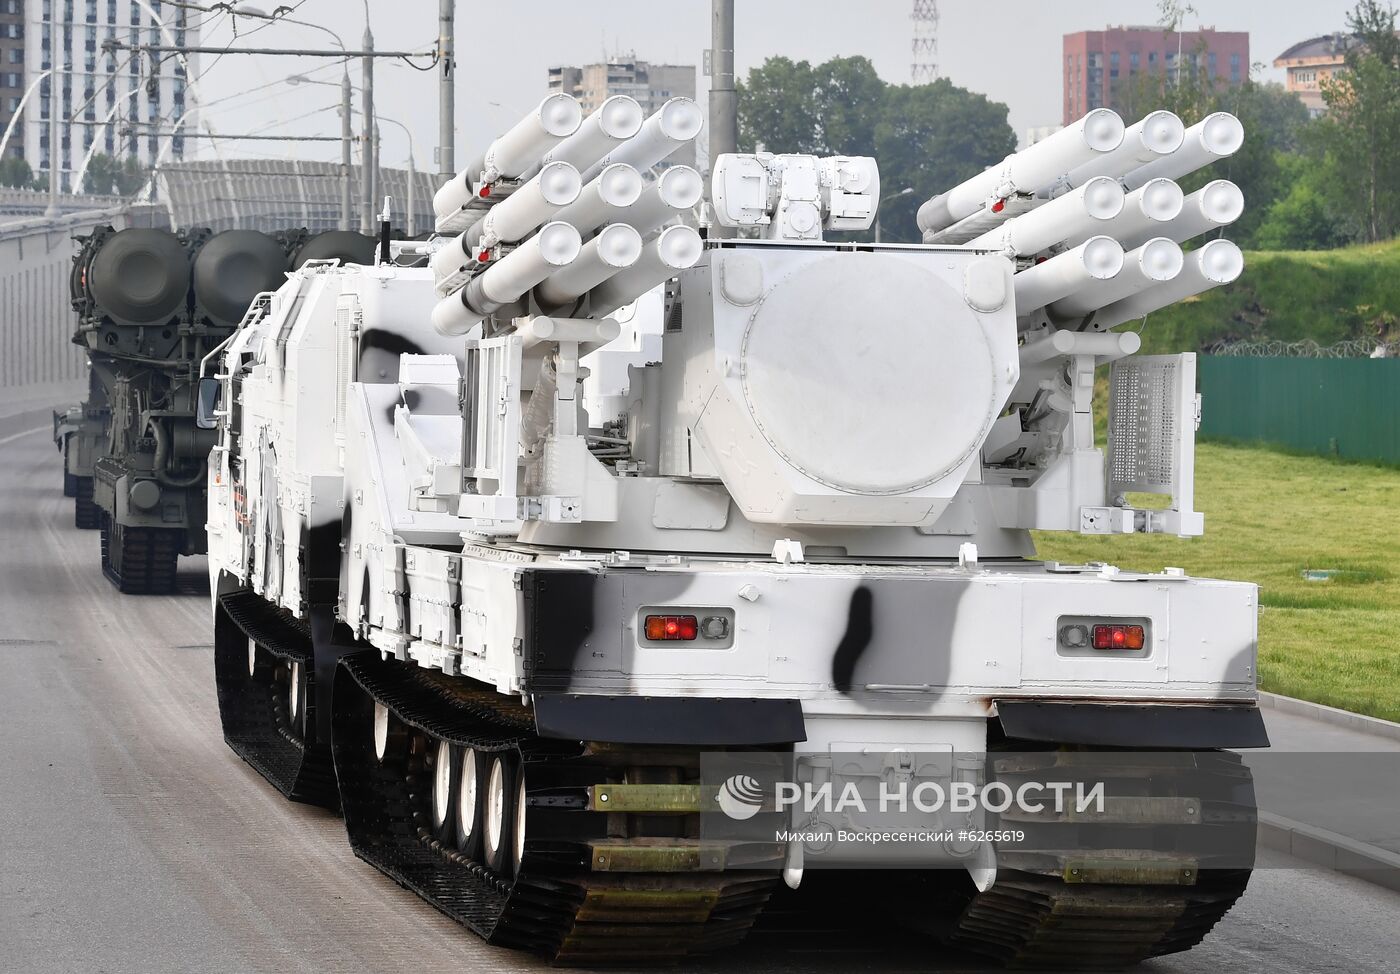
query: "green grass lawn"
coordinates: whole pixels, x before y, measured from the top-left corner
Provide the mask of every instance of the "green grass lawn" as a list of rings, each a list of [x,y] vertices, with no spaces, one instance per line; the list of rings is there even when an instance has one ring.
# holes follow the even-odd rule
[[[1128,569],[1153,570],[1179,565],[1194,575],[1253,581],[1261,587],[1259,674],[1263,689],[1392,720],[1400,720],[1400,470],[1291,455],[1260,448],[1203,443],[1198,446],[1196,473],[1197,506],[1206,516],[1205,537],[1194,539],[1139,535],[1105,538],[1037,532],[1036,541],[1042,558],[1067,562],[1106,561]],[[1307,569],[1334,569],[1342,572],[1329,582],[1306,581],[1301,575]]]

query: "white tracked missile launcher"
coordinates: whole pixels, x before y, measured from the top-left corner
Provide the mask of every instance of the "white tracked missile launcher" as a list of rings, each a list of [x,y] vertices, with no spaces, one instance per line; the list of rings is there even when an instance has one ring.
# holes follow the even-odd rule
[[[676,98],[647,119],[629,98],[612,98],[586,120],[571,99],[552,94],[437,194],[437,237],[425,243],[382,239],[372,267],[309,261],[231,338],[216,366],[218,443],[210,456],[210,552],[219,701],[228,744],[290,798],[340,807],[356,853],[492,942],[534,949],[563,964],[649,966],[740,940],[776,890],[812,910],[910,919],[1010,965],[1110,969],[1196,944],[1242,892],[1253,860],[1253,792],[1246,770],[1219,750],[1267,743],[1255,701],[1256,589],[1249,584],[1036,561],[1030,532],[1201,534],[1192,488],[1196,401],[1193,355],[1138,356],[1139,335],[1112,327],[1239,276],[1239,250],[1223,238],[1186,251],[1180,245],[1239,216],[1239,190],[1220,180],[1186,197],[1172,180],[1239,147],[1228,115],[1188,129],[1166,111],[1128,127],[1104,110],[924,204],[922,245],[831,242],[829,232],[868,229],[881,192],[874,158],[720,154],[702,212],[700,175],[665,158],[700,132],[699,108]],[[1100,805],[1091,812],[996,807],[875,810],[784,804],[785,785],[706,769],[771,755],[798,788],[1025,789],[1032,774],[1100,775]],[[876,836],[893,822],[935,837],[889,850],[820,838],[828,825]],[[1112,369],[1107,452],[1095,443],[1091,409],[1096,369]],[[1210,851],[1189,844],[1186,834],[1216,837]]]

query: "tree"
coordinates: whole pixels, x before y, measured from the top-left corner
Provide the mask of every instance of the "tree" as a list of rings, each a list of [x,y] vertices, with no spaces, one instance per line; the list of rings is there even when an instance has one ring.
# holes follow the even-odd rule
[[[1361,42],[1347,52],[1344,70],[1321,85],[1329,113],[1318,123],[1317,146],[1329,164],[1334,203],[1348,213],[1360,236],[1371,242],[1390,238],[1400,229],[1400,40],[1395,36],[1396,10],[1375,0],[1360,0],[1348,17],[1348,26]]]
[[[871,155],[879,161],[883,194],[888,195],[908,187],[916,192],[887,202],[882,211],[881,233],[891,241],[917,241],[914,215],[920,202],[1015,152],[1016,140],[1007,121],[1007,107],[941,79],[930,85],[892,86],[880,80],[868,58],[838,58],[815,66],[775,56],[753,70],[739,86],[739,144],[743,151],[765,150],[784,153]]]
[[[1214,111],[1229,111],[1241,120],[1245,133],[1244,143],[1235,155],[1206,169],[1183,185],[1190,191],[1209,179],[1227,178],[1235,182],[1243,192],[1246,204],[1244,215],[1226,231],[1229,237],[1248,246],[1260,246],[1254,235],[1274,204],[1287,195],[1301,170],[1291,166],[1303,144],[1306,132],[1311,124],[1307,109],[1298,97],[1276,83],[1262,83],[1248,80],[1235,88],[1221,91],[1210,108]],[[1335,245],[1318,242],[1318,247]]]
[[[794,62],[785,57],[770,57],[760,66],[750,70],[747,80],[738,82],[739,149],[745,152],[758,151],[760,147],[774,151],[818,154],[822,148],[815,80],[811,66],[807,61]]]
[[[1336,215],[1325,191],[1326,169],[1313,156],[1277,153],[1275,157],[1281,185],[1288,187],[1261,214],[1252,242],[1257,249],[1272,250],[1317,250],[1341,246],[1348,242],[1349,235],[1342,221]]]
[[[833,154],[866,154],[875,143],[875,132],[887,86],[879,77],[870,61],[863,57],[834,59],[817,66],[813,71],[816,92],[815,105],[824,151]]]
[[[888,201],[882,213],[882,232],[888,240],[919,241],[915,217],[919,205],[931,196],[948,189],[1016,151],[1017,140],[1007,120],[1008,108],[941,78],[929,85],[888,87],[875,133],[875,156],[880,162],[883,190],[888,195],[909,186],[915,193]]]
[[[34,176],[31,168],[27,161],[17,156],[8,156],[0,160],[0,185],[17,188],[27,188],[32,184]]]
[[[146,183],[147,173],[135,157],[129,157],[121,162],[104,153],[95,153],[89,163],[83,182],[83,191],[90,194],[128,196],[134,195]]]

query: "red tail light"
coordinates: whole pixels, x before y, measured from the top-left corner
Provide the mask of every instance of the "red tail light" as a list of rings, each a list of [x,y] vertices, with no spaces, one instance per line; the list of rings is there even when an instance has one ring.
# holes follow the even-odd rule
[[[694,615],[674,616],[648,615],[645,619],[645,634],[647,639],[653,641],[670,641],[675,640],[688,641],[697,639],[698,629],[697,619]]]
[[[1144,647],[1145,635],[1143,625],[1094,625],[1092,632],[1092,646],[1098,650],[1140,650]]]

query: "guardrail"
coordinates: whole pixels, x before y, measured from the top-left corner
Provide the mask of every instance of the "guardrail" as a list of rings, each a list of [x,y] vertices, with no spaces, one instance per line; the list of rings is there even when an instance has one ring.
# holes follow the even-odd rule
[[[74,251],[73,236],[100,224],[126,225],[127,207],[116,207],[44,218],[30,218],[0,224],[0,388],[40,386],[80,380],[86,376],[85,354],[70,341],[75,321],[69,298],[69,279]]]

